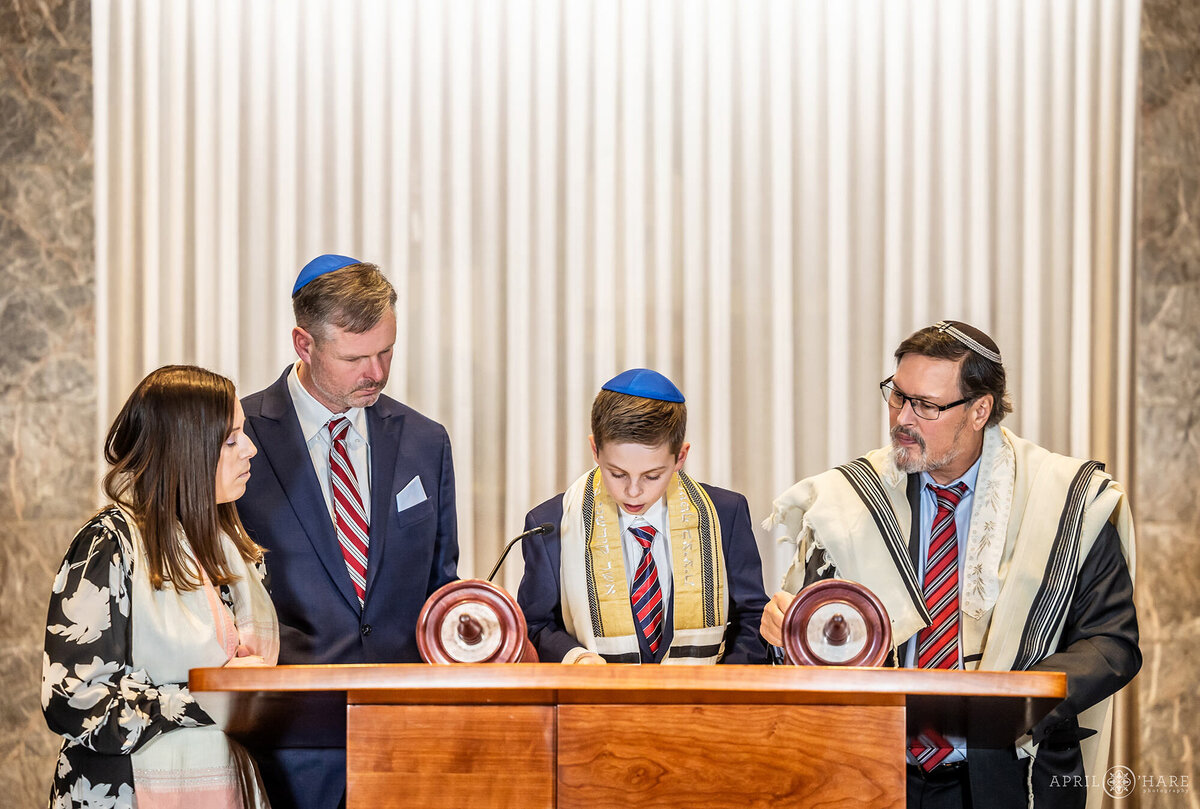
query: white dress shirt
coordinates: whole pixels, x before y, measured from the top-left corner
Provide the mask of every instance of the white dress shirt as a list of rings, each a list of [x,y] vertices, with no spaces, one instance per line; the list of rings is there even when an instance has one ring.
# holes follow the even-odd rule
[[[329,455],[333,445],[328,426],[329,421],[337,416],[345,416],[351,423],[345,439],[346,447],[356,478],[366,517],[370,522],[371,510],[370,487],[370,451],[366,415],[363,408],[353,408],[341,414],[333,413],[310,394],[298,378],[299,360],[287,376],[287,384],[306,445],[330,515],[331,522],[335,521],[330,474]]]
[[[667,605],[671,596],[672,586],[672,576],[668,511],[666,505],[666,498],[664,497],[646,509],[644,514],[635,516],[627,514],[618,505],[626,578],[631,594],[636,572],[641,560],[643,549],[641,545],[628,529],[634,525],[645,522],[655,529],[656,533],[651,545],[651,554],[656,566],[662,595],[665,619]]]

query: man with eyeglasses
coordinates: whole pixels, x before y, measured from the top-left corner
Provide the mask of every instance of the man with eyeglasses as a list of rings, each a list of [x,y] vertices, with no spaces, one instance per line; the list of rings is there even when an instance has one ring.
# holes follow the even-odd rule
[[[927,732],[908,741],[908,807],[1084,807],[1090,780],[1101,792],[1111,718],[1110,697],[1136,675],[1141,663],[1131,575],[1133,554],[1132,516],[1122,488],[1096,463],[1053,454],[998,425],[1011,408],[1000,350],[987,334],[963,322],[944,321],[910,335],[896,350],[897,372],[879,385],[889,409],[891,444],[851,463],[797,483],[778,498],[767,528],[778,528],[798,546],[792,568],[763,614],[762,635],[778,647],[784,614],[799,587],[830,576],[858,581],[874,591],[888,610],[898,651],[889,665],[924,668],[1064,671],[1067,675],[1067,698],[1009,749],[968,749],[964,739]]]

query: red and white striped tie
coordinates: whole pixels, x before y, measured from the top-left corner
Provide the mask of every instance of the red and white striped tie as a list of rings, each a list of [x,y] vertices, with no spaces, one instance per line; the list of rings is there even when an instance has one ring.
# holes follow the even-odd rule
[[[331,491],[334,504],[336,534],[361,607],[364,601],[369,541],[369,522],[366,516],[355,472],[348,453],[345,440],[350,424],[348,419],[339,416],[330,420],[328,426],[332,442],[329,458]]]
[[[931,625],[918,633],[917,668],[958,669],[959,629],[959,593],[958,548],[955,511],[967,488],[964,482],[953,487],[945,488],[929,485],[937,500],[937,508],[932,528],[923,583],[925,601],[932,620]],[[910,747],[910,751],[922,768],[930,772],[954,751],[945,738],[934,731],[926,731]]]

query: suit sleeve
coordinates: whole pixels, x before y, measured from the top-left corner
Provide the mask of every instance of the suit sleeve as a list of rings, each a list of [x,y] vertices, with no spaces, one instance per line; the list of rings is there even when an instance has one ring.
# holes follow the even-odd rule
[[[580,646],[578,640],[566,631],[562,615],[560,590],[558,521],[554,521],[555,530],[549,534],[528,537],[521,543],[525,569],[518,591],[518,602],[526,618],[529,636],[542,662],[560,662],[570,650]],[[526,516],[525,531],[547,521],[535,518],[536,510]]]
[[[730,598],[729,621],[725,637],[725,654],[720,662],[731,664],[758,664],[768,662],[767,646],[760,634],[761,617],[767,601],[763,585],[761,560],[751,524],[747,502],[743,496],[738,495],[731,525],[723,531],[724,549]]]
[[[457,567],[459,550],[457,536],[457,523],[455,485],[451,448],[448,435],[443,432],[443,441],[438,500],[439,504],[438,521],[433,563],[430,572],[430,578],[426,594],[427,597],[442,586],[458,578]]]
[[[1032,666],[1032,670],[1061,671],[1067,674],[1067,697],[1033,729],[1033,739],[1040,744],[1046,740],[1069,744],[1090,733],[1080,733],[1075,720],[1078,714],[1114,693],[1134,678],[1142,663],[1132,583],[1116,529],[1107,523],[1083,564],[1058,651]]]

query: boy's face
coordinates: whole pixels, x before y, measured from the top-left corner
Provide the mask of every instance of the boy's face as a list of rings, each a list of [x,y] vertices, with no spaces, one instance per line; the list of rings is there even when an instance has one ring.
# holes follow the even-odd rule
[[[607,490],[624,512],[630,515],[642,515],[665,494],[671,475],[682,468],[690,447],[688,443],[683,444],[678,456],[673,456],[666,442],[654,447],[632,443],[608,443],[598,450],[593,436],[588,436],[593,456],[602,473],[602,480]]]

